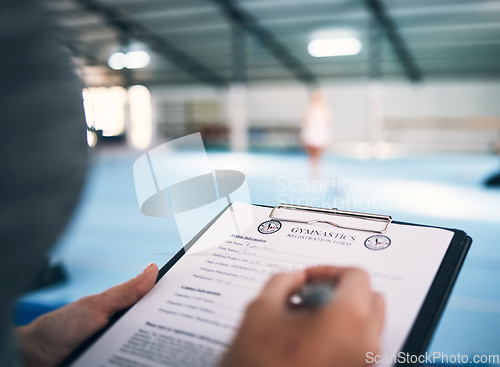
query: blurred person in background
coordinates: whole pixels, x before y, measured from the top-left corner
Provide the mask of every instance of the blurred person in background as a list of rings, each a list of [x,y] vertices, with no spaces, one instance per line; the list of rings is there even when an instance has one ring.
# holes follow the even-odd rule
[[[28,0],[5,0],[0,3],[0,46],[3,51],[0,60],[0,106],[2,134],[0,164],[2,175],[0,217],[0,365],[8,367],[29,366],[56,366],[88,338],[105,326],[113,314],[134,304],[153,287],[158,274],[157,265],[151,264],[136,278],[96,295],[89,296],[40,317],[28,325],[14,328],[12,314],[16,299],[33,286],[46,267],[49,250],[56,241],[72,213],[83,184],[87,162],[87,152],[81,90],[70,66],[69,59],[56,42],[39,2]],[[377,352],[384,318],[383,297],[371,291],[368,276],[364,271],[346,268],[318,267],[294,273],[277,275],[271,278],[255,301],[251,303],[239,331],[222,363],[224,367],[264,366],[364,366],[366,352]],[[326,278],[337,284],[335,300],[319,310],[291,310],[287,303],[288,297],[307,282]]]
[[[311,179],[317,179],[321,178],[320,171],[320,159],[323,152],[329,145],[331,140],[332,114],[325,97],[324,93],[319,87],[312,91],[308,105],[304,113],[302,121],[301,140],[310,159]]]

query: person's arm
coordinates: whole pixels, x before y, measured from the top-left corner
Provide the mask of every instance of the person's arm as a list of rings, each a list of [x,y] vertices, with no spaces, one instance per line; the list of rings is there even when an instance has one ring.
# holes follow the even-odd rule
[[[277,275],[271,278],[258,297],[249,306],[240,328],[220,367],[328,367],[334,366],[345,367],[365,366],[367,352],[378,353],[380,337],[384,319],[384,302],[381,295],[371,291],[368,273],[358,269],[323,266],[307,269],[302,272]],[[333,299],[326,305],[318,309],[291,309],[287,303],[290,296],[309,280],[321,280],[330,279],[337,284]]]

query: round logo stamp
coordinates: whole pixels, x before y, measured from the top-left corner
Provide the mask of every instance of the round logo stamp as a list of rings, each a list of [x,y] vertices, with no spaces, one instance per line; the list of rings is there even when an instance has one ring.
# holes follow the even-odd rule
[[[388,248],[391,243],[391,241],[389,237],[382,235],[374,235],[372,236],[367,238],[364,243],[366,248],[373,250],[382,250]]]
[[[269,220],[260,224],[258,228],[258,231],[263,234],[271,234],[276,232],[280,229],[282,225],[280,221],[274,220]]]

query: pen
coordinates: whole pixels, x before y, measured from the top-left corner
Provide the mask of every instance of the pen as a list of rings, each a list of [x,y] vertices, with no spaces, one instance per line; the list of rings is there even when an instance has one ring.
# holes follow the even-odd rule
[[[292,295],[289,299],[289,303],[292,307],[309,308],[318,308],[324,305],[330,301],[334,295],[335,285],[331,282],[321,281],[323,282],[313,282],[305,284],[302,288]]]

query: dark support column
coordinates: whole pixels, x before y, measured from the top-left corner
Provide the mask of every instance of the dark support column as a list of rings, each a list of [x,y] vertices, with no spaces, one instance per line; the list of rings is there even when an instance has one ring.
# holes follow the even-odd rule
[[[241,26],[237,24],[232,24],[232,40],[232,81],[235,83],[244,83],[246,80],[246,40],[245,33]]]
[[[120,50],[120,52],[126,54],[130,51],[130,47],[131,37],[128,32],[129,31],[125,30],[123,32],[119,34]],[[131,86],[135,84],[134,81],[134,74],[133,70],[126,68],[121,69],[121,71],[123,77],[124,85],[124,87],[128,89]]]
[[[246,56],[245,48],[246,44],[246,33],[240,24],[232,23],[232,36],[231,40],[232,44],[232,82],[228,92],[228,96],[229,140],[230,146],[233,151],[246,151],[248,148],[248,123],[247,104],[246,73],[246,64],[245,60]]]
[[[379,19],[372,15],[369,25],[369,41],[368,45],[369,57],[369,82],[367,86],[367,105],[366,136],[366,141],[372,144],[372,154],[377,157],[380,144],[383,138],[384,116],[384,106],[382,76],[382,26]]]
[[[382,2],[378,0],[365,0],[365,3],[370,12],[378,22],[380,26],[384,31],[398,59],[402,66],[405,73],[409,79],[414,82],[420,81],[423,78],[420,70],[416,64],[413,57],[408,49],[404,40],[401,36],[395,24],[389,15],[387,10]]]
[[[369,27],[369,42],[368,46],[369,52],[369,78],[372,80],[377,80],[381,78],[382,74],[382,62],[381,58],[382,48],[382,32],[381,27],[378,20],[371,16]]]

